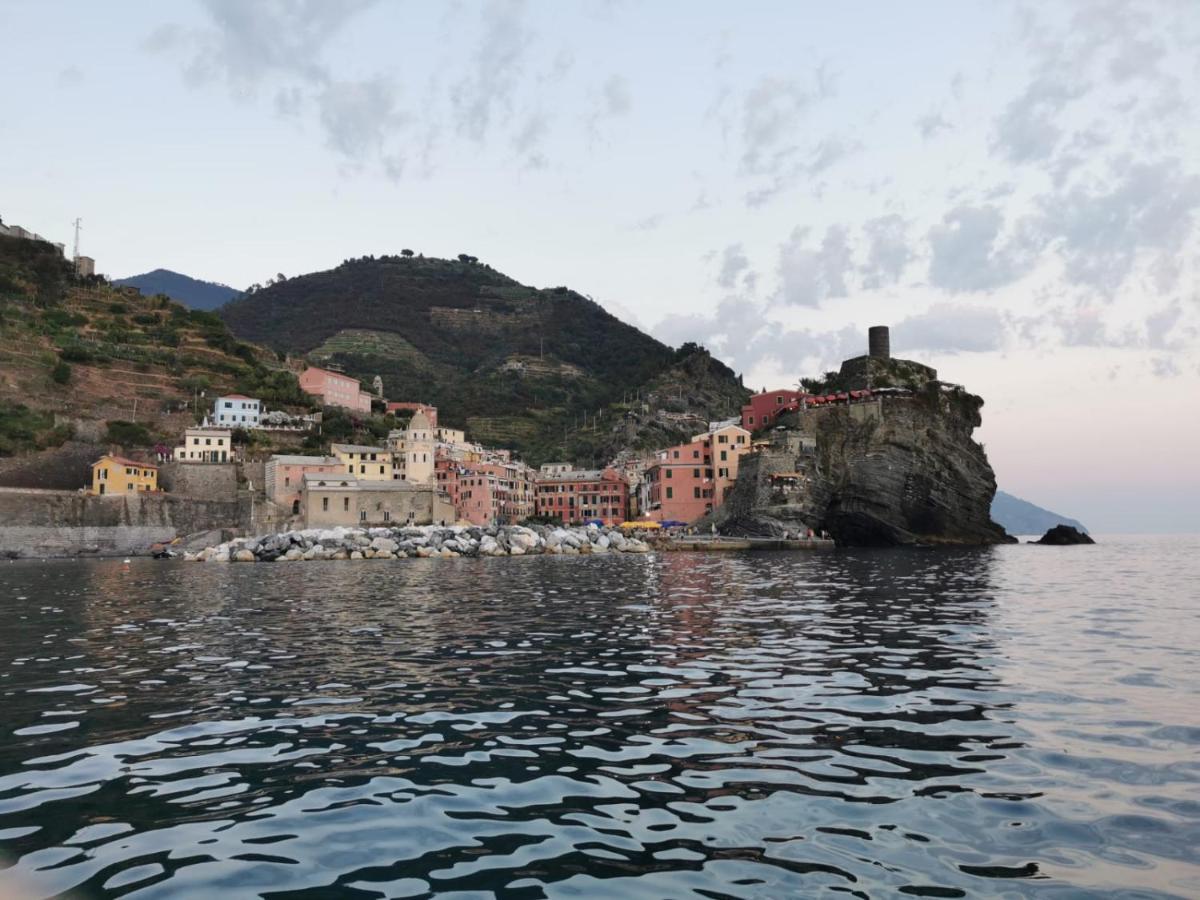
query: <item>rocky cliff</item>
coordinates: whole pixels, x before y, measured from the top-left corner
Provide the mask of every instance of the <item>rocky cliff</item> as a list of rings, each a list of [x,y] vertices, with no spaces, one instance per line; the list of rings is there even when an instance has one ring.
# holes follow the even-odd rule
[[[784,430],[772,432],[769,447],[743,460],[735,490],[715,517],[721,531],[731,534],[779,534],[784,531],[825,530],[841,545],[860,546],[920,544],[983,545],[1013,540],[990,517],[990,505],[997,485],[983,449],[971,436],[980,423],[981,398],[956,387],[933,381],[913,393],[802,411],[779,420]]]

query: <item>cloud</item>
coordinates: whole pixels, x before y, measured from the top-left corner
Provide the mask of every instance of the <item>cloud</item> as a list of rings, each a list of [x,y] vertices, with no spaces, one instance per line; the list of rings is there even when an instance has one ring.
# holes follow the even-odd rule
[[[815,307],[827,298],[847,296],[846,279],[853,267],[846,229],[838,224],[827,229],[819,247],[812,249],[807,246],[808,229],[801,227],[794,229],[788,241],[780,247],[779,271],[780,283],[779,299],[786,304]]]
[[[1039,230],[1058,245],[1069,281],[1101,291],[1110,296],[1126,281],[1142,254],[1150,255],[1158,265],[1156,271],[1167,283],[1159,288],[1169,288],[1176,270],[1172,264],[1193,231],[1200,200],[1200,176],[1185,172],[1179,160],[1138,161],[1125,157],[1116,163],[1107,180],[1096,180],[1042,197]]]
[[[382,78],[356,82],[332,82],[327,84],[317,97],[319,118],[332,148],[353,160],[362,161],[371,154],[380,153],[389,134],[404,122],[404,117],[396,111],[397,99],[395,86]]]
[[[524,24],[524,3],[520,0],[493,0],[482,8],[482,32],[472,58],[472,72],[455,85],[451,93],[458,133],[477,142],[482,142],[488,134],[495,116],[511,111],[512,100],[522,69],[525,52],[533,37]]]
[[[1056,77],[1045,76],[1036,79],[1026,87],[1022,94],[1010,102],[997,120],[991,145],[994,152],[1011,162],[1023,163],[1048,159],[1053,153],[1062,135],[1062,130],[1058,123],[1061,112],[1070,101],[1082,95],[1087,89],[1082,85],[1069,85]]]
[[[1145,325],[1149,346],[1158,349],[1178,349],[1183,345],[1179,327],[1184,316],[1182,304],[1177,300],[1146,316]]]
[[[717,279],[718,285],[727,289],[732,289],[735,285],[739,275],[749,269],[749,261],[744,252],[743,244],[738,243],[726,247],[723,252],[720,272]]]
[[[612,75],[605,81],[602,91],[602,111],[604,115],[612,117],[626,115],[632,109],[632,97],[627,80],[620,75]]]
[[[935,352],[989,352],[1001,349],[1008,329],[1004,317],[996,310],[974,305],[936,304],[924,312],[907,317],[892,327],[893,343],[908,350],[921,350]]]
[[[1004,226],[1004,217],[1000,209],[993,205],[977,206],[959,205],[945,214],[941,223],[932,227],[928,233],[931,255],[929,279],[932,284],[948,291],[987,291],[1012,283],[1031,271],[1036,259],[1025,241],[1014,238],[1004,240],[1000,237]]]
[[[769,318],[766,306],[740,297],[728,297],[720,303],[712,315],[694,314],[667,316],[652,329],[656,337],[673,346],[689,341],[702,344],[737,371],[746,372],[772,362],[793,372],[796,379],[803,375],[817,374],[839,364],[842,359],[865,353],[865,333],[854,325],[828,331],[787,328]]]
[[[862,286],[867,289],[876,289],[896,284],[907,266],[915,257],[908,240],[908,222],[899,214],[891,214],[866,221],[862,227],[868,240],[867,259],[861,270],[863,277]]]
[[[939,113],[932,111],[916,119],[916,127],[924,140],[930,140],[937,137],[941,132],[952,130],[952,124]]]
[[[58,74],[56,79],[56,83],[59,88],[72,88],[78,86],[83,83],[84,79],[82,70],[77,66],[72,64],[61,69]]]

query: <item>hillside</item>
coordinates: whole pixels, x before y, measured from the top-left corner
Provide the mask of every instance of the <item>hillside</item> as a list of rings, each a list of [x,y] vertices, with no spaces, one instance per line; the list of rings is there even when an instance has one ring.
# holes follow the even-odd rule
[[[191,309],[212,311],[241,295],[242,291],[223,284],[200,280],[169,270],[159,268],[142,274],[114,280],[113,285],[136,288],[148,297],[160,294],[165,295]]]
[[[681,354],[606,312],[599,304],[565,287],[538,289],[523,285],[466,255],[454,261],[402,255],[349,260],[335,269],[283,280],[249,293],[219,311],[237,336],[321,363],[336,363],[364,381],[381,375],[388,399],[424,401],[438,405],[441,422],[466,427],[474,439],[514,448],[533,463],[564,456],[587,464],[619,447],[611,426],[617,415],[651,416],[672,404],[697,414],[697,420],[735,415],[747,393],[731,371],[695,347]],[[693,350],[703,355],[706,389],[677,392],[675,400],[654,385],[661,379],[688,381],[687,377],[669,375]]]
[[[1056,525],[1065,524],[1087,533],[1087,529],[1077,520],[1058,514],[1002,491],[997,491],[992,503],[991,512],[993,519],[1005,528],[1008,533],[1015,535],[1040,535]]]
[[[114,286],[97,277],[77,280],[70,265],[51,243],[0,236],[0,457],[60,445],[75,435],[99,443],[145,446],[161,440],[169,445],[210,403],[199,396],[240,390],[279,404],[307,404],[293,373],[286,371],[273,352],[234,339],[223,322],[211,313],[186,308],[163,297],[147,297],[132,288]]]

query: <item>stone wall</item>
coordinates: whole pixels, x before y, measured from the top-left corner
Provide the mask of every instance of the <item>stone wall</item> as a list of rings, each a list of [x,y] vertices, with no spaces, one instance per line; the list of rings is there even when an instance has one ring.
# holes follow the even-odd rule
[[[249,524],[249,502],[230,502],[179,497],[168,494],[141,494],[98,496],[76,491],[23,490],[0,488],[0,558],[38,558],[145,554],[152,544],[203,531],[247,528]]]
[[[201,463],[172,462],[161,465],[159,476],[160,487],[175,496],[231,502],[237,500],[238,486],[237,466],[233,463]]]

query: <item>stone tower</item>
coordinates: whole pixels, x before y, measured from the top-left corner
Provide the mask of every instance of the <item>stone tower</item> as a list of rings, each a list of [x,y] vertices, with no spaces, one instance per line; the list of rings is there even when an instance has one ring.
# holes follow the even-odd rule
[[[868,334],[869,356],[873,358],[884,359],[890,359],[890,334],[888,326],[870,326]]]
[[[435,477],[435,443],[431,424],[428,418],[422,410],[417,410],[412,416],[404,433],[403,450],[405,455],[404,480],[416,484],[433,484]]]

